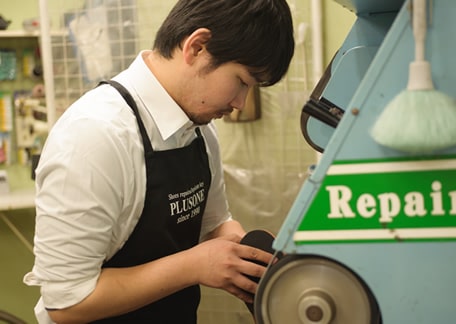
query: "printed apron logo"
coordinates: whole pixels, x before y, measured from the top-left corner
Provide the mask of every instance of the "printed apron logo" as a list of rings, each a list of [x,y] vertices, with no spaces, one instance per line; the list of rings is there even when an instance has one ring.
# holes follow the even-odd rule
[[[168,195],[169,202],[170,208],[170,213],[171,217],[176,217],[176,224],[182,223],[197,216],[201,213],[201,203],[205,201],[206,198],[204,186],[204,182],[197,183],[198,184],[183,192],[171,194]]]
[[[456,157],[447,157],[438,159],[366,161],[350,162],[339,162],[330,166],[325,178],[303,218],[294,236],[294,240],[298,244],[317,242],[331,243],[329,242],[383,241],[400,242],[406,240],[456,240]]]

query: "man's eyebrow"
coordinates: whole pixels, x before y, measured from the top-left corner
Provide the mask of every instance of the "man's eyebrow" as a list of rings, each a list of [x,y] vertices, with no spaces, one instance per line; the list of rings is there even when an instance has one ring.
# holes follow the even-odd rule
[[[256,78],[255,79],[257,83],[257,87],[258,86],[260,87],[269,85],[269,81],[267,80]]]
[[[260,85],[267,82],[261,78],[263,74],[259,72],[254,72],[256,71],[249,70],[249,76],[259,85]]]
[[[266,78],[266,74],[263,72],[251,70],[249,70],[249,74],[251,78],[253,78],[256,82],[258,86],[260,86],[268,83],[268,82]]]

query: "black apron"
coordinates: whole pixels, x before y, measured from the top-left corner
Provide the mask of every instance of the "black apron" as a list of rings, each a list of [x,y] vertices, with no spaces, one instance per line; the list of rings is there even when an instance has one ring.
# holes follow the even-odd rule
[[[109,83],[120,92],[135,114],[142,138],[144,149],[147,180],[147,186],[144,207],[138,223],[125,244],[103,267],[128,267],[143,264],[190,248],[198,244],[204,210],[206,205],[206,200],[211,180],[211,176],[205,144],[198,127],[196,130],[197,136],[190,145],[182,148],[163,151],[154,151],[151,144],[133,98],[123,86],[113,80],[102,82]],[[197,324],[197,309],[200,299],[200,287],[196,285],[187,288],[130,313],[115,317],[98,321],[95,323],[142,323],[165,324]]]

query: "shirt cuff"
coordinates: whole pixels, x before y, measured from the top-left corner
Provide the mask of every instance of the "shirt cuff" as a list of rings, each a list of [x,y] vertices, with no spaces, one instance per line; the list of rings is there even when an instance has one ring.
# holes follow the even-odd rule
[[[95,288],[97,283],[98,277],[93,278],[83,278],[85,279],[77,282],[72,281],[58,282],[45,282],[41,284],[41,291],[44,307],[47,309],[63,309],[74,305],[80,302],[88,296]]]

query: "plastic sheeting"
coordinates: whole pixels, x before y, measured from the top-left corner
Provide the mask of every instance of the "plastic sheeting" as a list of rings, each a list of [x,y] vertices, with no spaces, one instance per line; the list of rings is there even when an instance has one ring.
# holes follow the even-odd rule
[[[262,118],[254,122],[234,123],[229,123],[222,121],[217,121],[228,197],[233,216],[241,222],[247,230],[261,228],[277,233],[303,182],[307,176],[309,167],[315,163],[316,157],[315,151],[308,146],[301,134],[300,125],[300,119],[301,107],[307,99],[305,90],[293,92],[284,92],[288,79],[272,88],[261,88]]]

